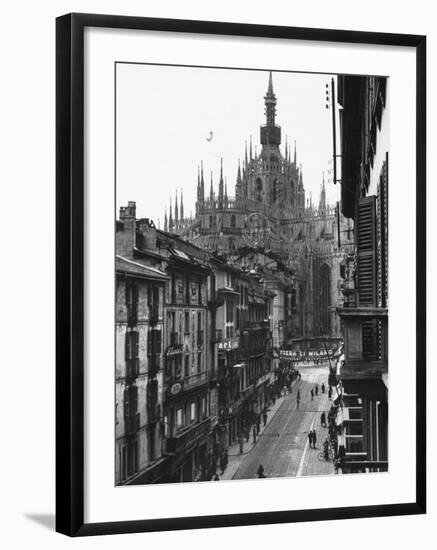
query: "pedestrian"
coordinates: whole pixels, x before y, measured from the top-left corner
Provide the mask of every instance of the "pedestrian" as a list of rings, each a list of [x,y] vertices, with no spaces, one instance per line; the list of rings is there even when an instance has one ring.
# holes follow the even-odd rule
[[[256,426],[257,436],[260,432],[260,423],[261,425],[260,415],[258,415],[256,421]]]
[[[264,469],[262,465],[263,464],[260,464],[257,471],[258,478],[265,478],[266,476],[264,474]]]
[[[239,444],[239,453],[242,454],[244,449],[244,439],[242,434],[240,434],[238,438]]]
[[[219,481],[220,479],[218,475],[217,476],[217,472],[213,478],[213,481]]]
[[[264,411],[263,414],[263,425],[266,426],[268,416],[266,411]]]
[[[314,398],[314,391],[312,388],[310,392],[311,396],[311,400],[315,399]]]
[[[257,433],[256,431],[256,427],[254,424],[253,429],[253,442],[255,445],[256,441],[256,437]]]
[[[301,374],[299,370],[298,372],[299,382],[301,379]]]
[[[321,388],[323,395],[325,392],[325,385],[326,384],[322,383]]]
[[[308,437],[309,443],[310,448],[312,448],[312,431],[311,429],[308,433]]]
[[[315,395],[318,396],[319,389],[317,384],[315,387]]]
[[[328,392],[328,398],[331,399],[332,397],[332,390],[330,385]]]
[[[326,416],[325,412],[322,412],[321,415],[321,426],[326,427]]]
[[[313,434],[312,437],[313,446],[314,450],[316,448],[316,444],[317,438],[316,430],[313,429],[312,434]]]

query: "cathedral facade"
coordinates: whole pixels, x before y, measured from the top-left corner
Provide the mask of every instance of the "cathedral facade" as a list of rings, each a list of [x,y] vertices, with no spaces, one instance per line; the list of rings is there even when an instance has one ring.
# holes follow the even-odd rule
[[[335,309],[343,300],[341,289],[341,274],[347,255],[353,250],[353,221],[342,216],[339,205],[332,206],[327,203],[324,177],[322,181],[319,204],[314,206],[311,198],[306,198],[302,166],[297,163],[296,142],[292,153],[289,143],[281,150],[281,128],[276,122],[276,97],[273,90],[273,80],[270,72],[267,92],[265,96],[265,122],[260,128],[260,153],[250,140],[249,149],[246,144],[243,162],[238,164],[233,197],[228,194],[227,183],[223,177],[223,159],[221,163],[218,190],[214,189],[212,174],[207,183],[202,162],[199,168],[195,216],[189,218],[184,215],[183,197],[177,198],[173,210],[170,204],[169,217],[165,214],[164,230],[176,234],[201,248],[225,258],[229,263],[266,276],[266,281],[273,276],[284,278],[291,289],[291,323],[281,342],[302,338],[324,336],[334,338],[341,337],[340,322]]]

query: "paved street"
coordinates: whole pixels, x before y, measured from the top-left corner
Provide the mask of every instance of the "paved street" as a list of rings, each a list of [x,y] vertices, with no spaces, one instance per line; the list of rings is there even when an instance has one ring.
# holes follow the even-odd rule
[[[322,381],[327,388],[328,366],[310,367],[301,369],[302,379],[294,383],[292,393],[278,400],[269,414],[269,419],[267,424],[262,430],[255,445],[250,441],[243,455],[237,455],[238,451],[232,447],[230,461],[227,469],[221,479],[241,479],[256,478],[259,465],[263,464],[265,477],[284,477],[334,474],[332,462],[319,461],[318,455],[322,448],[328,429],[320,426],[320,416],[322,411],[328,412],[332,402],[328,398],[327,392],[322,394],[320,388]],[[317,434],[317,449],[310,449],[308,441],[308,433],[310,429],[315,429]],[[319,395],[311,400],[310,391],[317,383],[319,387]],[[299,409],[297,409],[296,396],[300,388],[301,398]]]

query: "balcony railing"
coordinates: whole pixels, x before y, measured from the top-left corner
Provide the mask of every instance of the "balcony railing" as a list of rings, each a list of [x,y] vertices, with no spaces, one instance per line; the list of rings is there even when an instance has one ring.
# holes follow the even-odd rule
[[[168,453],[173,453],[178,454],[186,452],[189,449],[200,439],[208,436],[210,429],[210,419],[208,418],[201,422],[187,427],[182,430],[174,437],[166,439],[166,449]]]
[[[354,308],[349,307],[345,308],[338,308],[338,312],[344,323],[345,355],[340,374],[341,378],[366,378],[379,377],[387,373],[388,355],[388,317],[386,308],[376,308],[368,307]]]
[[[204,372],[197,373],[184,378],[184,388],[186,389],[203,384],[207,381],[207,378],[206,371],[202,371]]]
[[[140,413],[136,413],[132,415],[125,417],[125,431],[126,435],[134,434],[134,433],[138,432],[140,423]]]

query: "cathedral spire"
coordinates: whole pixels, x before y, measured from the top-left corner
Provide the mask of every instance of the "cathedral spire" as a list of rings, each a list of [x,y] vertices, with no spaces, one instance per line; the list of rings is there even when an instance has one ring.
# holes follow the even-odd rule
[[[173,223],[172,210],[172,206],[171,197],[170,200],[169,213],[169,217],[168,228],[169,232],[171,232],[173,228]]]
[[[245,163],[244,165],[247,169],[248,161],[247,144],[247,139],[245,142]]]
[[[324,171],[322,174],[322,181],[320,197],[319,206],[319,211],[324,212],[326,211],[326,191],[325,186]]]
[[[252,154],[252,136],[250,136],[250,149],[249,151],[250,159],[251,161],[253,157]]]
[[[223,201],[224,190],[223,189],[224,182],[223,181],[223,158],[221,158],[220,167],[220,175],[219,184],[218,199],[219,201]]]
[[[184,213],[183,196],[183,189],[181,189],[180,207],[180,220],[183,221],[184,219]]]
[[[211,203],[214,199],[213,180],[213,172],[211,171],[210,189],[210,197]]]
[[[179,220],[178,202],[178,198],[177,191],[176,189],[175,198],[175,202],[174,215],[174,219],[176,226]]]
[[[272,73],[270,70],[269,75],[269,80],[267,93],[264,98],[265,102],[265,106],[266,124],[268,126],[275,126],[276,104],[276,97],[273,91]]]
[[[168,232],[168,221],[167,212],[167,208],[165,208],[164,225],[164,231],[167,232]]]
[[[276,97],[273,90],[272,72],[270,70],[269,75],[268,90],[264,97],[266,122],[260,129],[261,145],[268,146],[270,150],[272,146],[279,146],[281,142],[281,131],[280,127],[276,125],[275,121],[276,113]]]
[[[226,203],[228,200],[227,184],[227,180],[225,176],[225,182],[224,199]]]

